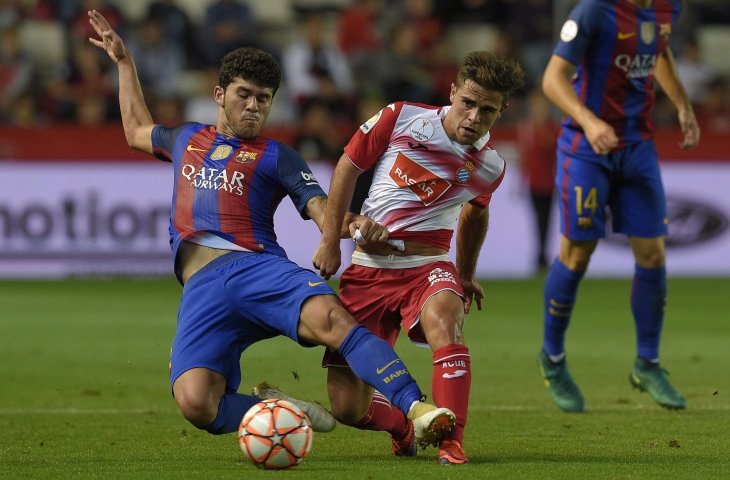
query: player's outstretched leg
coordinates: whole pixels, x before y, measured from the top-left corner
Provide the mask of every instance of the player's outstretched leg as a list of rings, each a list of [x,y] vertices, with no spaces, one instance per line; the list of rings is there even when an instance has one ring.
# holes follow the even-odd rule
[[[661,406],[669,409],[684,409],[687,405],[686,399],[671,385],[667,377],[668,373],[665,369],[661,368],[658,363],[653,363],[646,360],[641,357],[637,357],[629,377],[630,384],[640,390],[649,393],[652,398]]]
[[[252,391],[253,396],[263,399],[278,399],[285,400],[292,403],[302,409],[308,416],[312,424],[312,429],[316,432],[330,432],[336,427],[336,420],[329,411],[320,404],[314,401],[307,401],[294,398],[284,393],[276,387],[268,384],[267,382],[262,382],[254,387]]]
[[[552,400],[556,403],[558,407],[567,412],[582,412],[586,409],[584,399],[579,389],[573,380],[568,370],[565,356],[560,362],[556,363],[552,362],[545,351],[541,351],[538,358],[538,363],[545,385]]]

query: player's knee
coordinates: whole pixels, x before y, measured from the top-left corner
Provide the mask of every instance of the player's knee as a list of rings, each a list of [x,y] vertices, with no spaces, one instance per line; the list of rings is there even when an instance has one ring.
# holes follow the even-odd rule
[[[323,344],[328,347],[338,349],[348,334],[357,324],[353,317],[349,314],[343,306],[339,304],[334,304],[326,312],[326,319],[322,324],[321,330],[319,333]]]
[[[456,315],[446,313],[442,314],[433,314],[429,316],[428,321],[422,321],[422,327],[429,345],[434,350],[436,350],[450,344],[464,344],[463,325],[463,315]]]
[[[322,295],[309,300],[303,305],[298,329],[299,337],[336,350],[357,322],[334,297]]]
[[[464,339],[462,330],[457,327],[453,328],[444,328],[433,330],[428,334],[426,335],[429,346],[434,352],[448,345],[458,344],[460,345],[464,344]]]
[[[212,402],[209,395],[188,391],[190,390],[182,390],[176,393],[175,399],[179,409],[185,419],[198,428],[203,428],[213,422],[217,414],[217,405]]]
[[[665,255],[660,252],[654,252],[641,255],[637,255],[636,259],[636,263],[643,268],[652,269],[663,267],[665,264]]]

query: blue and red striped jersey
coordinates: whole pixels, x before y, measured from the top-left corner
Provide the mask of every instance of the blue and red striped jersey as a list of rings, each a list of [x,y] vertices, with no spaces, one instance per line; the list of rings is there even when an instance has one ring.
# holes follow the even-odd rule
[[[670,35],[677,23],[682,7],[681,0],[653,0],[648,8],[640,8],[629,0],[581,0],[571,12],[561,31],[559,41],[553,53],[576,66],[576,74],[572,81],[573,89],[580,100],[594,113],[614,128],[622,146],[628,143],[650,139],[653,127],[650,112],[655,100],[654,71],[658,58],[668,47]],[[570,118],[564,118],[563,125],[567,130],[580,131],[580,126]]]
[[[170,242],[175,258],[182,239],[213,247],[256,252],[264,252],[286,257],[286,253],[277,242],[273,219],[275,211],[283,198],[288,195],[303,218],[307,219],[305,208],[308,201],[315,196],[325,194],[303,158],[290,147],[267,138],[242,139],[220,135],[215,126],[196,123],[186,123],[174,129],[156,125],[152,132],[152,142],[155,156],[163,161],[172,161],[174,173],[173,197],[170,224]]]

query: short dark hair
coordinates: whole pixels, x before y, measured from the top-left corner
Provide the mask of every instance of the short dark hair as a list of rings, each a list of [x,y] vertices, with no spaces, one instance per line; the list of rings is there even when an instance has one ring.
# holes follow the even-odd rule
[[[280,66],[274,57],[269,53],[257,48],[249,47],[242,47],[228,53],[223,58],[219,74],[219,85],[224,89],[237,78],[252,82],[261,87],[267,87],[272,88],[275,94],[280,85],[282,75]]]
[[[458,84],[463,85],[467,80],[471,80],[486,89],[501,92],[505,101],[516,91],[524,85],[524,71],[520,64],[514,59],[502,57],[493,53],[485,51],[475,51],[466,55],[459,69],[457,76]]]

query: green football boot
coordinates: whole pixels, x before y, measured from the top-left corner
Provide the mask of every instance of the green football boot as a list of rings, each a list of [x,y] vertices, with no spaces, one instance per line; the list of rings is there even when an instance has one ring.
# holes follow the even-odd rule
[[[583,412],[585,408],[584,398],[571,376],[568,370],[565,357],[558,363],[553,363],[545,352],[541,351],[537,361],[546,387],[550,396],[559,408],[567,412]]]
[[[685,409],[687,404],[686,400],[680,393],[676,391],[667,378],[668,372],[657,364],[651,363],[638,356],[629,377],[631,385],[640,390],[649,393],[652,398],[660,405],[668,409]]]

